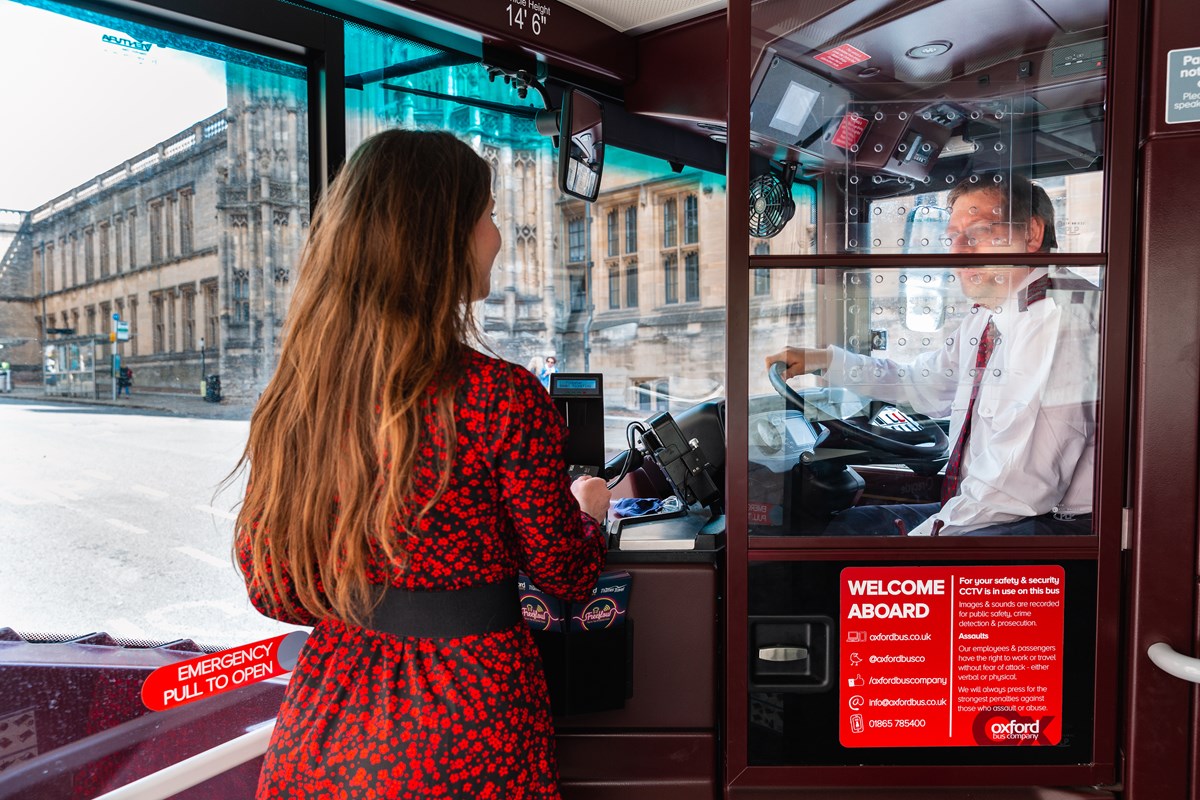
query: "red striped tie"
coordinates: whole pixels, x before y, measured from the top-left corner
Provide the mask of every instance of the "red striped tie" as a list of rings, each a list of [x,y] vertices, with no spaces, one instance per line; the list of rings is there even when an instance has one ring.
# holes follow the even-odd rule
[[[982,379],[993,351],[997,330],[990,316],[977,349],[972,390],[962,429],[948,461],[942,486],[942,501],[943,505],[958,492],[961,476],[962,459],[971,429],[975,404],[978,396]],[[977,304],[973,307],[977,310],[981,306]]]

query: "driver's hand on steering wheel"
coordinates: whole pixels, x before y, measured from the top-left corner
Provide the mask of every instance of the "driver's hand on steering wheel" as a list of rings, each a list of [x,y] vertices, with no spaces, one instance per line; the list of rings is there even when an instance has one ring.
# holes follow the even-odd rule
[[[814,348],[794,347],[790,346],[779,352],[766,357],[766,363],[768,370],[773,363],[781,361],[785,363],[784,378],[788,378],[821,370],[827,369],[830,365],[831,357],[830,351],[824,348]]]

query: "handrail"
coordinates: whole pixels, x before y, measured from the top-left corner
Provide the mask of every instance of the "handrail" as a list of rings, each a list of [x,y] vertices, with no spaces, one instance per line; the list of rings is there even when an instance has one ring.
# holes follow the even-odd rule
[[[164,800],[255,758],[265,753],[275,724],[275,720],[236,738],[99,796],[94,800]]]
[[[1180,679],[1194,683],[1200,683],[1200,659],[1187,656],[1177,652],[1168,644],[1164,642],[1158,642],[1149,646],[1147,653],[1153,663],[1165,672]]]

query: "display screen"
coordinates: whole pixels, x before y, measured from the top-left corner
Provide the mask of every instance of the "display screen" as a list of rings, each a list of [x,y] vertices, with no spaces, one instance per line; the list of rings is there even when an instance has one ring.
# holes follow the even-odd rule
[[[598,398],[602,397],[602,376],[598,374],[570,374],[566,375],[551,375],[550,394],[555,397],[593,397]]]
[[[588,390],[595,391],[598,387],[598,381],[594,379],[562,379],[555,382],[558,389],[575,390]]]

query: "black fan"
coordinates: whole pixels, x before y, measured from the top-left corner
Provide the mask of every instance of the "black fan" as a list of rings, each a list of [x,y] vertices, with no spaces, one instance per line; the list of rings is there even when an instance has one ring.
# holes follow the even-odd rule
[[[769,238],[779,234],[795,212],[795,203],[791,195],[791,186],[797,165],[793,163],[785,163],[782,177],[772,172],[765,173],[754,178],[750,183],[749,200],[749,231],[751,236],[759,238]]]

